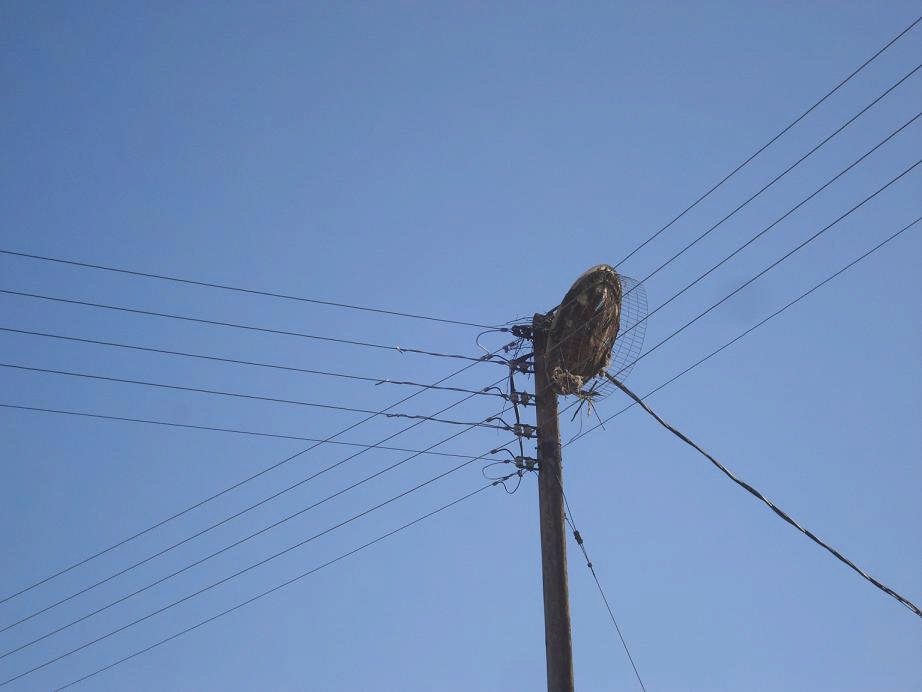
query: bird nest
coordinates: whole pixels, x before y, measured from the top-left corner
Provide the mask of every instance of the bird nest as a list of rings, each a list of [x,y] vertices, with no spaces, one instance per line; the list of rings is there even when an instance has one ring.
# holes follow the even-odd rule
[[[586,383],[594,378],[609,365],[612,349],[620,327],[622,284],[618,274],[610,265],[601,264],[588,270],[576,280],[565,296],[561,304],[553,313],[547,335],[546,351],[548,359],[548,371],[552,388],[560,395],[578,394]]]

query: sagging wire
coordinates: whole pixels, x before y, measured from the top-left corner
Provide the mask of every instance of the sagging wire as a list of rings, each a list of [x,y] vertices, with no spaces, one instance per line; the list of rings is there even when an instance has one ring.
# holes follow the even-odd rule
[[[605,376],[617,387],[642,408],[662,426],[706,458],[719,470],[732,481],[769,507],[775,514],[813,541],[874,586],[900,603],[922,619],[922,609],[911,601],[869,574],[837,550],[825,542],[778,507],[758,490],[732,473],[729,469],[687,436],[668,423],[647,405],[645,401],[615,377],[605,371]]]
[[[608,612],[611,620],[629,660],[636,678],[642,690],[646,692],[646,689],[619,625],[614,615],[613,610],[596,572],[585,545],[583,537],[576,527],[574,517],[565,492],[560,475],[555,469],[555,478],[560,488],[564,504],[564,518],[571,531],[572,535],[584,558],[587,566],[594,580]]]
[[[490,451],[490,455],[504,452],[510,455],[511,460],[504,460],[487,464],[481,468],[482,475],[486,480],[495,481],[502,485],[507,494],[512,495],[516,493],[520,486],[524,475],[528,472],[537,473],[537,467],[536,460],[528,457],[521,456],[517,457],[508,448],[497,448]],[[491,476],[487,471],[493,467],[509,465],[507,464],[514,464],[517,470],[501,477]],[[516,482],[511,491],[505,482],[514,477],[516,478]]]

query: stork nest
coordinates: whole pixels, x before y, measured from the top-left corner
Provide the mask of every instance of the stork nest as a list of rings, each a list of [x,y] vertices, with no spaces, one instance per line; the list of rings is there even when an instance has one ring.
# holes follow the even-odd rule
[[[594,378],[609,365],[612,349],[620,327],[622,288],[619,276],[611,266],[602,264],[590,269],[580,276],[566,294],[561,304],[553,313],[547,335],[548,371],[552,388],[560,395],[579,394],[585,384]]]

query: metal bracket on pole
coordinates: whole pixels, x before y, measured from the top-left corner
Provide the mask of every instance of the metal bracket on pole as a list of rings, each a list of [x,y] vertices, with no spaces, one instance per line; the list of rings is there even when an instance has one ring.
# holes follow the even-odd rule
[[[538,436],[538,432],[535,427],[527,424],[518,423],[513,426],[513,433],[518,437],[522,437],[530,439]]]
[[[515,456],[515,466],[519,469],[529,471],[537,471],[539,468],[538,460],[534,458],[525,456]]]
[[[528,406],[532,400],[533,397],[534,396],[527,392],[522,392],[514,391],[509,397],[509,401],[514,404],[520,404],[524,406]]]

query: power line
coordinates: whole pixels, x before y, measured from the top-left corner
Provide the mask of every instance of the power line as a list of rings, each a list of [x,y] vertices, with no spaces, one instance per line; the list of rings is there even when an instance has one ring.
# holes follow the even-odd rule
[[[637,252],[661,234],[690,211],[765,150],[847,83],[897,41],[910,31],[922,20],[920,16],[876,52],[851,73],[839,82],[817,101],[793,120],[767,142],[684,209],[680,213],[632,250],[614,266],[619,266],[629,259]]]
[[[768,506],[775,514],[798,530],[876,587],[895,599],[922,619],[922,611],[919,607],[875,578],[871,576],[837,550],[819,538],[811,531],[803,526],[765,497],[762,493],[746,482],[737,477],[715,458],[687,436],[665,421],[625,385],[612,376],[606,374],[609,380],[627,395],[665,428],[705,457],[717,468],[735,483]]]
[[[120,267],[85,262],[72,259],[47,256],[0,248],[0,254],[39,261],[68,265],[145,278],[248,294],[347,309],[456,325],[490,329],[495,326],[439,317],[350,304],[271,291],[254,289],[163,274],[147,272]]]
[[[42,331],[27,330],[0,326],[0,331],[8,333],[97,345],[167,355],[198,359],[231,364],[257,367],[297,373],[325,376],[373,383],[378,386],[383,384],[419,387],[436,390],[478,394],[502,397],[502,393],[473,390],[465,388],[434,385],[376,377],[360,376],[346,373],[304,368],[280,364],[229,358],[210,355],[115,342]]]
[[[93,645],[182,603],[264,564],[321,536],[325,535],[409,494],[447,475],[472,462],[465,462],[465,464],[443,473],[350,518],[302,541],[232,574],[168,604],[129,623],[96,638],[19,674],[0,682],[0,688]],[[498,480],[487,484],[475,491],[441,508],[380,537],[351,552],[324,565],[331,564],[346,556],[375,543],[434,514],[499,483]],[[305,573],[244,602],[207,620],[210,621],[274,591],[311,573],[320,568],[316,568],[310,572]]]
[[[625,292],[624,298],[681,256],[744,208],[846,128],[922,68],[920,63],[809,150],[749,197],[654,269]],[[643,324],[657,312],[750,244],[846,173],[918,119],[922,114],[919,113],[894,131],[818,189],[787,212],[726,258],[679,291],[650,313],[619,334],[621,336]],[[565,307],[565,304],[558,304],[552,311]]]
[[[40,368],[0,362],[0,368],[14,369],[29,372],[67,376],[102,381],[136,385],[164,389],[244,399],[341,411],[379,415],[379,411],[338,405],[287,399],[185,386],[160,383],[149,381],[98,375],[87,373],[46,368]],[[454,425],[472,425],[467,422],[406,413],[382,413],[384,417],[415,419]],[[481,427],[505,430],[509,429],[508,425],[499,425],[488,423],[476,423]],[[476,391],[472,396],[481,393]]]
[[[28,586],[0,599],[0,604],[4,603],[72,570],[168,523],[224,495],[261,476],[346,433],[401,404],[417,396],[427,390],[421,389],[377,412],[340,430],[327,438],[254,473],[240,481],[236,482],[189,506],[141,530],[32,583]],[[440,384],[472,368],[476,363],[472,362],[442,378],[433,384]]]
[[[458,354],[445,353],[415,348],[399,346],[390,346],[371,342],[324,336],[297,331],[276,329],[245,324],[200,318],[183,315],[119,306],[8,289],[0,289],[0,294],[10,295],[92,308],[109,310],[215,326],[219,326],[262,333],[273,334],[347,345],[385,350],[400,353],[407,353],[445,358],[458,359],[475,362],[503,362],[491,360],[491,355],[475,357]]]
[[[889,187],[894,184],[922,163],[921,158],[847,211],[773,262],[754,276],[746,281],[721,299],[674,331],[638,357],[634,363],[645,357],[659,348],[677,335],[722,304],[727,300],[758,279],[779,264],[797,252]]]
[[[636,323],[620,333],[619,338],[639,324],[650,319],[658,312],[709,275],[829,186],[922,116],[921,111],[900,126],[798,203],[714,265],[679,290]],[[811,236],[698,315],[684,324],[631,362],[619,369],[616,375],[632,367],[639,361],[663,345],[737,293],[834,226],[919,165],[921,159],[895,177],[819,231]]]
[[[321,442],[327,444],[356,447],[386,451],[417,452],[421,450],[400,447],[334,440],[294,435],[263,432],[232,428],[227,428],[183,423],[151,419],[109,415],[92,412],[47,408],[5,403],[0,403],[0,408],[33,412],[63,415],[110,421],[136,423],[200,431],[218,432],[269,438],[313,442]],[[427,455],[458,458],[472,458],[468,455],[445,452],[425,451]],[[504,461],[497,458],[488,458],[489,461]]]
[[[608,598],[599,579],[589,555],[582,536],[576,526],[574,517],[559,474],[555,474],[564,501],[565,517],[574,539],[583,555],[589,570],[594,580],[608,612],[611,621],[626,653],[636,678],[642,690],[646,692],[646,688],[644,684],[629,648],[614,614]]]
[[[885,97],[922,68],[921,62],[909,72],[888,88],[833,132],[827,136],[743,202],[722,218],[703,232],[639,281],[641,284],[651,278],[710,234],[717,228],[758,197],[846,128]],[[871,150],[873,151],[887,141],[903,128],[901,128]],[[909,122],[915,121],[918,115]]]
[[[164,582],[275,528],[392,470],[474,428],[470,426],[428,447],[359,480],[319,500],[213,552],[157,580],[66,624],[15,648],[0,654],[2,659],[77,624]],[[345,460],[328,467],[251,506],[205,528],[125,568],[86,587],[3,628],[1,632],[27,621],[138,567],[240,516],[342,464]],[[464,462],[434,479],[436,480],[486,457],[487,453],[475,457],[471,456]],[[330,531],[326,531],[274,555],[277,557]],[[413,490],[433,482],[428,481]],[[377,507],[389,504],[390,500]]]
[[[648,392],[643,398],[648,398],[736,343],[763,325],[781,314],[877,251],[922,221],[922,216],[914,220],[866,251],[861,255],[811,287],[769,315],[697,361]],[[580,433],[563,445],[569,445],[601,427],[634,406],[632,403],[588,429]]]
[[[159,556],[247,513],[289,492],[373,449],[376,445],[370,445],[341,460],[330,465],[258,501],[239,511],[152,555],[69,596],[0,628],[0,632],[6,631],[28,620],[78,596]],[[381,440],[381,444],[422,424],[425,420],[419,420]],[[442,413],[470,399],[473,395],[468,396],[440,410],[437,414]],[[448,441],[478,426],[472,423],[464,430],[445,438],[442,442]],[[303,450],[277,463],[276,467],[301,455],[308,450]],[[199,502],[199,506],[210,500]],[[310,450],[319,445],[313,445]],[[183,514],[179,513],[173,517]],[[159,523],[164,523],[170,519]]]
[[[823,184],[745,242],[671,296],[649,313],[621,333],[619,337],[633,329],[638,325],[650,319],[658,312],[697,284],[739,253],[764,235],[863,161],[869,156],[908,127],[922,116],[922,112],[919,112],[885,137]],[[870,199],[869,197],[830,225],[833,225],[852,212]],[[621,370],[634,366],[638,359]],[[878,190],[872,197],[882,190]]]
[[[359,552],[472,497],[488,489],[501,483],[504,479],[497,479],[433,511],[421,516],[354,549],[265,591],[181,631],[162,639],[143,649],[136,651],[81,678],[68,683],[57,689],[64,689],[84,681],[118,665],[199,628],[215,620],[239,609],[265,596],[269,595],[346,558]],[[516,474],[509,474],[507,480]]]

